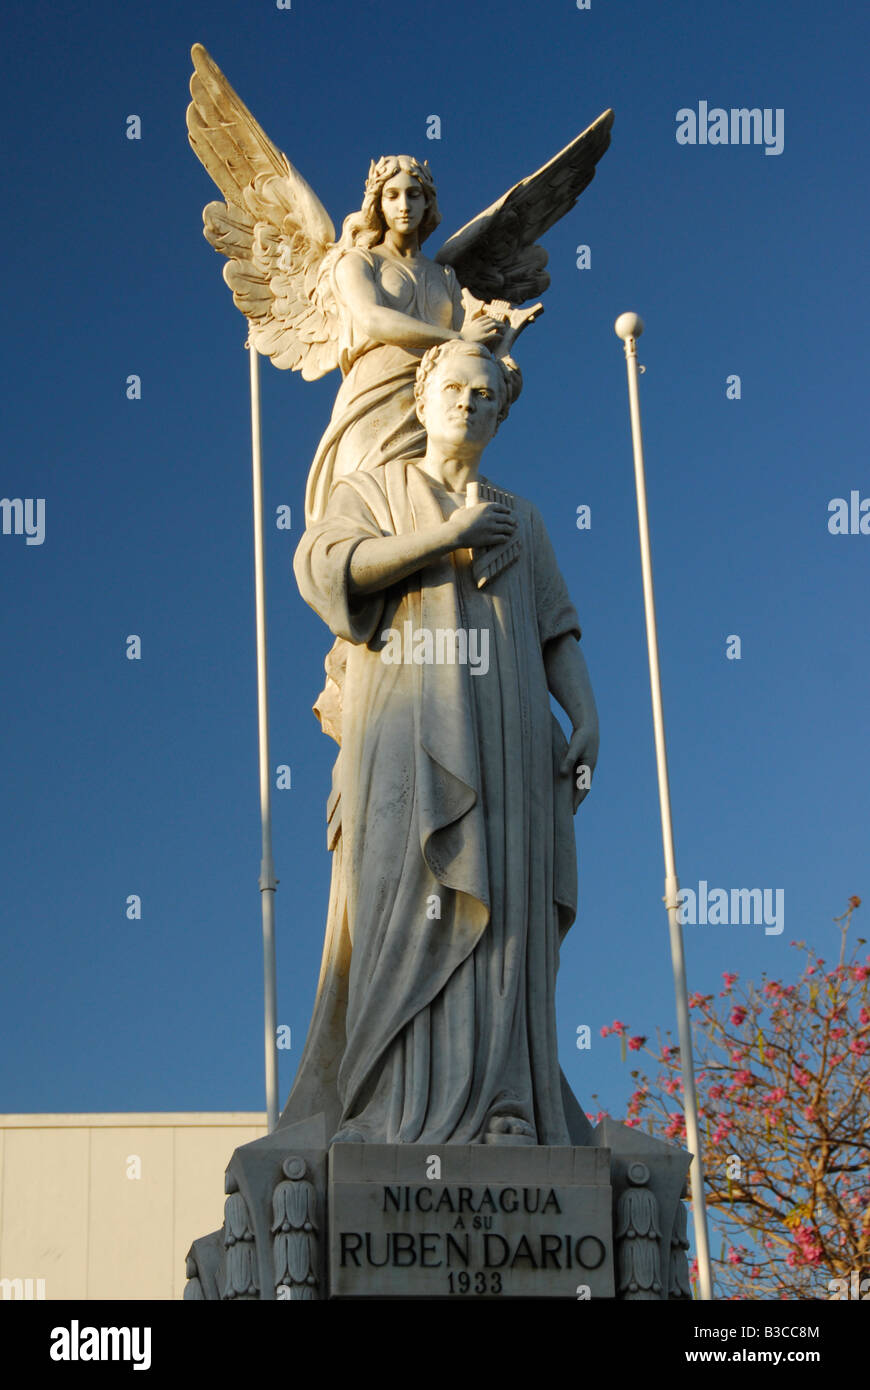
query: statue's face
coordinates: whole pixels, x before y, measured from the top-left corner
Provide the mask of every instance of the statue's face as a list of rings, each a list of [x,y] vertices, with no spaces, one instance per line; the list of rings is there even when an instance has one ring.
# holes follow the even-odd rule
[[[412,174],[401,172],[387,181],[381,192],[381,210],[385,223],[390,230],[405,234],[418,230],[425,214],[426,208],[425,194],[420,183]]]
[[[468,443],[486,444],[495,433],[499,411],[499,369],[495,363],[478,357],[454,354],[439,363],[428,379],[422,400],[424,425],[430,440],[446,446]]]

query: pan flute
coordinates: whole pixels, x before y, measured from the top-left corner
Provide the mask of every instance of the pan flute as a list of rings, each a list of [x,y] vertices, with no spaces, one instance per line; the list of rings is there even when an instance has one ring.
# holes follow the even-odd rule
[[[473,552],[472,563],[472,574],[477,587],[481,589],[516,560],[521,550],[520,538],[516,533],[512,538],[501,544]],[[515,496],[480,479],[468,483],[466,493],[466,507],[486,502],[500,503],[514,510]]]

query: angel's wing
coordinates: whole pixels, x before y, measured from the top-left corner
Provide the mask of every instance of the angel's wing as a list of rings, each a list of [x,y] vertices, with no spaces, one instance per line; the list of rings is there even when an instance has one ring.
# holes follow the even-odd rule
[[[249,318],[251,342],[278,367],[299,370],[306,379],[316,379],[338,365],[338,322],[318,298],[315,283],[325,255],[335,243],[335,227],[313,190],[266,135],[202,45],[196,43],[190,52],[195,66],[190,85],[192,100],[186,115],[191,146],[227,201],[207,204],[203,214],[205,235],[213,247],[229,258],[223,276],[233,292],[234,303]]]
[[[454,235],[441,247],[435,259],[440,263],[452,265],[461,284],[482,300],[502,298],[516,305],[541,294],[551,282],[544,268],[548,259],[546,251],[534,242],[569,210],[594,176],[596,164],[608,148],[614,113],[608,109],[586,130],[536,172],[521,181]]]

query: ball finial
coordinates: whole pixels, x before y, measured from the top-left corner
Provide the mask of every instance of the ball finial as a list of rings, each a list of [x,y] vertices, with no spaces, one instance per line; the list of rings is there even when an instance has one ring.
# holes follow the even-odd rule
[[[625,312],[618,317],[614,326],[615,333],[624,341],[630,338],[639,338],[643,331],[644,326],[640,316],[632,312]]]

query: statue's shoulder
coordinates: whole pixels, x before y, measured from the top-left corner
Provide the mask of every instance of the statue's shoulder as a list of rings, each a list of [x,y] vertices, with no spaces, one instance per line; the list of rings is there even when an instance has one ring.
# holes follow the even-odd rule
[[[360,246],[339,246],[324,259],[324,267],[328,272],[333,282],[337,282],[340,288],[348,267],[364,267],[376,278],[380,267],[380,259],[374,256],[371,251]]]
[[[388,465],[382,464],[370,469],[358,469],[336,480],[333,484],[333,489],[341,487],[349,487],[366,501],[386,495],[387,489],[386,470]]]
[[[348,488],[359,499],[378,524],[389,528],[396,498],[401,498],[406,492],[405,463],[401,460],[395,460],[367,469],[357,469],[333,483],[332,496],[337,492],[336,507],[340,512],[343,506],[341,492],[346,497]]]

